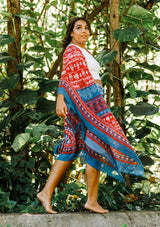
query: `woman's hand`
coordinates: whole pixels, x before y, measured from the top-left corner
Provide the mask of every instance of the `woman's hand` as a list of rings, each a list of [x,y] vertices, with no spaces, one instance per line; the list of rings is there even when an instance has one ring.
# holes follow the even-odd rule
[[[67,110],[67,106],[65,102],[64,101],[64,96],[61,94],[59,94],[57,99],[56,108],[56,113],[59,117],[66,118]]]
[[[95,79],[95,83],[97,83],[102,86],[102,83],[100,79]]]

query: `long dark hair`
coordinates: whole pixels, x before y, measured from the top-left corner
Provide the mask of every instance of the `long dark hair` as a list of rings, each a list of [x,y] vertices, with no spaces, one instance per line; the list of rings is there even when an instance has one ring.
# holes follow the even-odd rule
[[[64,49],[68,46],[71,41],[72,38],[71,35],[70,35],[73,30],[75,23],[79,20],[84,20],[87,24],[90,32],[91,34],[91,27],[89,22],[86,18],[82,17],[76,17],[72,19],[69,23],[67,27],[66,35],[65,36],[63,40],[62,39],[63,44],[62,44],[64,48]]]

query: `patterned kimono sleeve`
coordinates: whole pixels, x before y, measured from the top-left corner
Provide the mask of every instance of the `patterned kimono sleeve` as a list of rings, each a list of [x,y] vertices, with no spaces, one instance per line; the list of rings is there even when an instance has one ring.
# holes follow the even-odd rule
[[[93,77],[89,71],[85,58],[80,50],[72,47],[65,50],[63,57],[63,68],[60,82],[58,92],[58,94],[63,93],[61,89],[60,88],[62,85],[63,81],[67,81],[71,84],[74,89],[78,90],[82,88],[88,87],[88,85],[91,85],[95,83]]]

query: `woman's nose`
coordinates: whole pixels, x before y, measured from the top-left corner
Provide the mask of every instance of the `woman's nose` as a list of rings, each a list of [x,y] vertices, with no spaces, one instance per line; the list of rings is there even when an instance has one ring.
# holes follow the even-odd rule
[[[82,28],[82,32],[86,32],[86,28]]]

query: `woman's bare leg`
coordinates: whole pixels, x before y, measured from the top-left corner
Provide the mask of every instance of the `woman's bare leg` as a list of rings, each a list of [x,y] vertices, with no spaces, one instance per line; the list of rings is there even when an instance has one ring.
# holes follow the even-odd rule
[[[41,192],[37,194],[37,198],[39,199],[43,206],[45,210],[49,213],[53,213],[53,214],[57,213],[56,211],[52,210],[51,203],[51,198],[55,188],[60,181],[62,177],[68,168],[69,168],[73,161],[66,161],[56,160],[52,168],[47,182],[45,186]]]
[[[86,174],[87,180],[88,196],[87,201],[85,205],[85,208],[92,211],[99,213],[106,213],[109,211],[104,209],[98,204],[97,199],[98,193],[99,179],[100,175],[100,171],[94,168],[88,164],[86,164]]]

